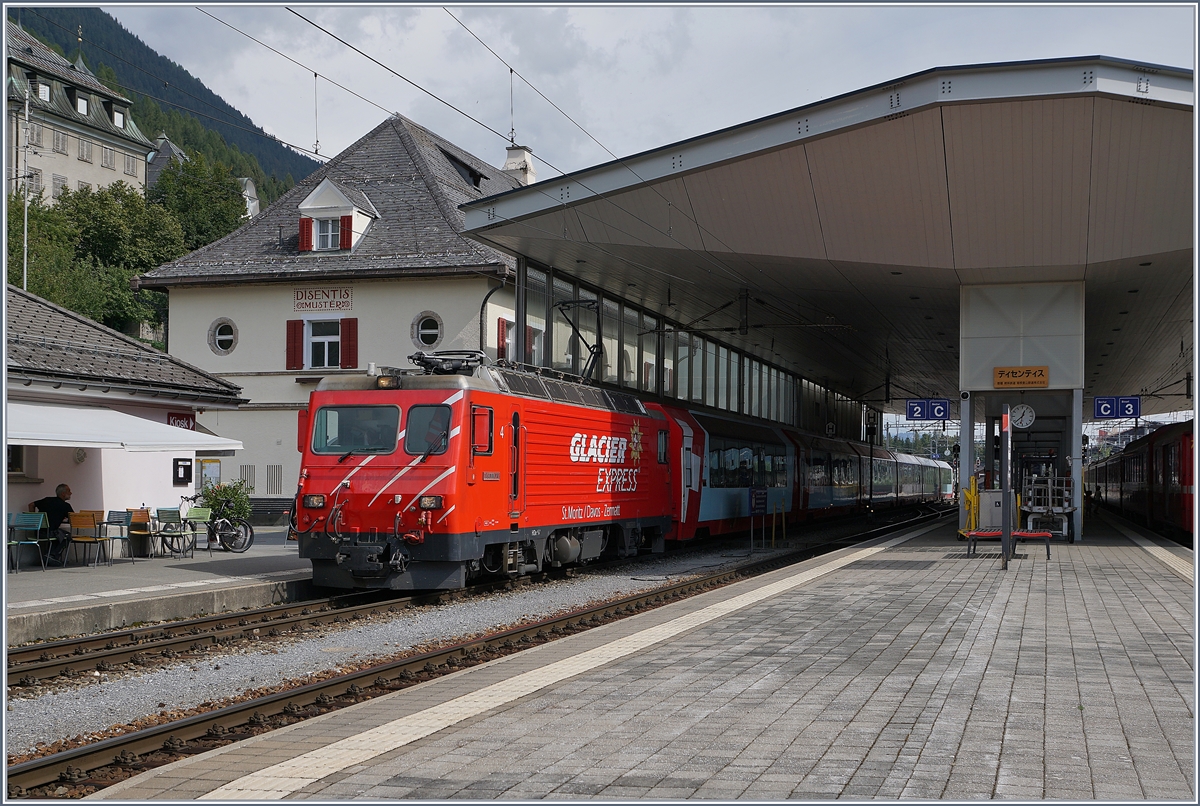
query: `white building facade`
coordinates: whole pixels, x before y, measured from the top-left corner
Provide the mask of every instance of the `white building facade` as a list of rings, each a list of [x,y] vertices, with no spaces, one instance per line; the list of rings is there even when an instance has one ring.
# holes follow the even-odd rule
[[[323,376],[368,372],[369,365],[411,367],[407,357],[419,350],[484,349],[496,358],[501,320],[513,321],[515,260],[462,237],[461,203],[519,187],[521,182],[399,115],[385,121],[232,234],[137,279],[140,287],[167,291],[170,296],[168,347],[171,354],[242,388],[246,401],[235,410],[209,410],[197,416],[203,426],[244,443],[245,451],[203,465],[210,480],[246,479],[260,513],[282,508],[291,500],[298,478],[297,414]]]

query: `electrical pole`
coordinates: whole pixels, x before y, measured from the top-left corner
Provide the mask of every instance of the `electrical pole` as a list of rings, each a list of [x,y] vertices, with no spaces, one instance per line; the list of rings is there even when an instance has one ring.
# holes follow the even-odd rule
[[[28,262],[28,218],[29,196],[29,168],[28,164],[29,150],[29,89],[27,84],[25,94],[25,105],[24,109],[25,125],[24,164],[24,212],[23,235],[23,290],[27,292]]]

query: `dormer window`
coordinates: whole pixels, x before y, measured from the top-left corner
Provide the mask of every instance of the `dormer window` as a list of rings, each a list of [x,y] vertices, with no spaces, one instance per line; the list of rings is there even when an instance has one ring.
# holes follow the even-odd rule
[[[341,248],[340,227],[340,218],[315,220],[317,225],[315,250],[335,250]]]
[[[50,100],[50,85],[38,79],[37,75],[33,73],[27,73],[26,77],[29,83],[31,93],[40,100],[48,103]]]
[[[112,118],[114,126],[119,129],[124,129],[125,116],[123,111],[117,109],[113,109]]]
[[[456,170],[465,182],[474,188],[479,190],[482,179],[485,178],[481,173],[467,165],[467,164],[443,150],[442,152],[448,161]]]
[[[347,184],[324,178],[299,205],[299,252],[353,250],[378,214],[373,205],[363,192]]]
[[[88,98],[83,96],[77,96],[75,100],[75,106],[76,110],[80,115],[87,116],[88,114]]]

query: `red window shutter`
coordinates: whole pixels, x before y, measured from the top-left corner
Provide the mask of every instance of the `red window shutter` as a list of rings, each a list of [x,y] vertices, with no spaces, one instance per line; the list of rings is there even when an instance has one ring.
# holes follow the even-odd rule
[[[352,247],[353,225],[353,215],[348,215],[340,217],[339,236],[339,248],[344,250]]]
[[[286,369],[291,370],[299,370],[304,368],[304,320],[288,320],[286,335]]]
[[[524,360],[526,364],[533,364],[534,332],[533,327],[527,325],[525,329]]]
[[[305,217],[301,217],[299,223],[299,251],[313,251],[313,219]]]
[[[358,368],[358,333],[357,318],[342,318],[340,322],[340,368]]]
[[[507,322],[502,316],[497,323],[497,360],[504,359],[507,357]]]

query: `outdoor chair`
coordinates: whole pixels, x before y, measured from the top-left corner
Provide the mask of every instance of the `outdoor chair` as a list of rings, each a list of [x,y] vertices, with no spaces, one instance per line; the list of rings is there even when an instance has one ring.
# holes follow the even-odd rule
[[[157,537],[161,542],[163,555],[170,553],[173,558],[177,556],[181,558],[189,554],[194,558],[194,534],[192,540],[186,540],[188,530],[194,530],[194,526],[184,521],[179,508],[161,508],[156,511],[157,528],[152,532],[152,536]]]
[[[212,553],[212,542],[208,528],[213,515],[210,507],[190,507],[184,520],[192,525],[196,532],[198,541],[203,533],[210,556]]]
[[[149,508],[136,508],[127,510],[127,514],[130,516],[127,528],[127,534],[131,540],[135,537],[144,538],[146,542],[146,557],[154,557],[153,533]],[[135,552],[135,547],[130,541],[130,552],[132,557]]]
[[[33,545],[38,553],[40,563],[43,571],[46,569],[46,558],[41,545],[43,529],[48,539],[49,535],[48,524],[45,513],[37,512],[33,513],[9,513],[9,530],[8,547],[12,556],[14,572],[19,573],[21,546]],[[28,538],[28,532],[33,532],[33,539]],[[22,538],[17,533],[24,532],[26,537]]]
[[[84,565],[88,565],[91,546],[95,545],[97,552],[94,567],[98,567],[102,551],[106,554],[111,565],[111,552],[107,551],[108,547],[108,539],[99,535],[95,516],[93,512],[68,513],[71,536],[70,546],[73,551],[79,544],[85,548]]]
[[[97,523],[97,531],[112,541],[124,541],[125,548],[132,563],[136,564],[136,559],[130,541],[129,532],[132,513],[128,511],[114,510],[108,512],[104,520]],[[115,557],[115,549],[110,549],[110,565]],[[112,535],[109,530],[115,527],[118,534]]]

